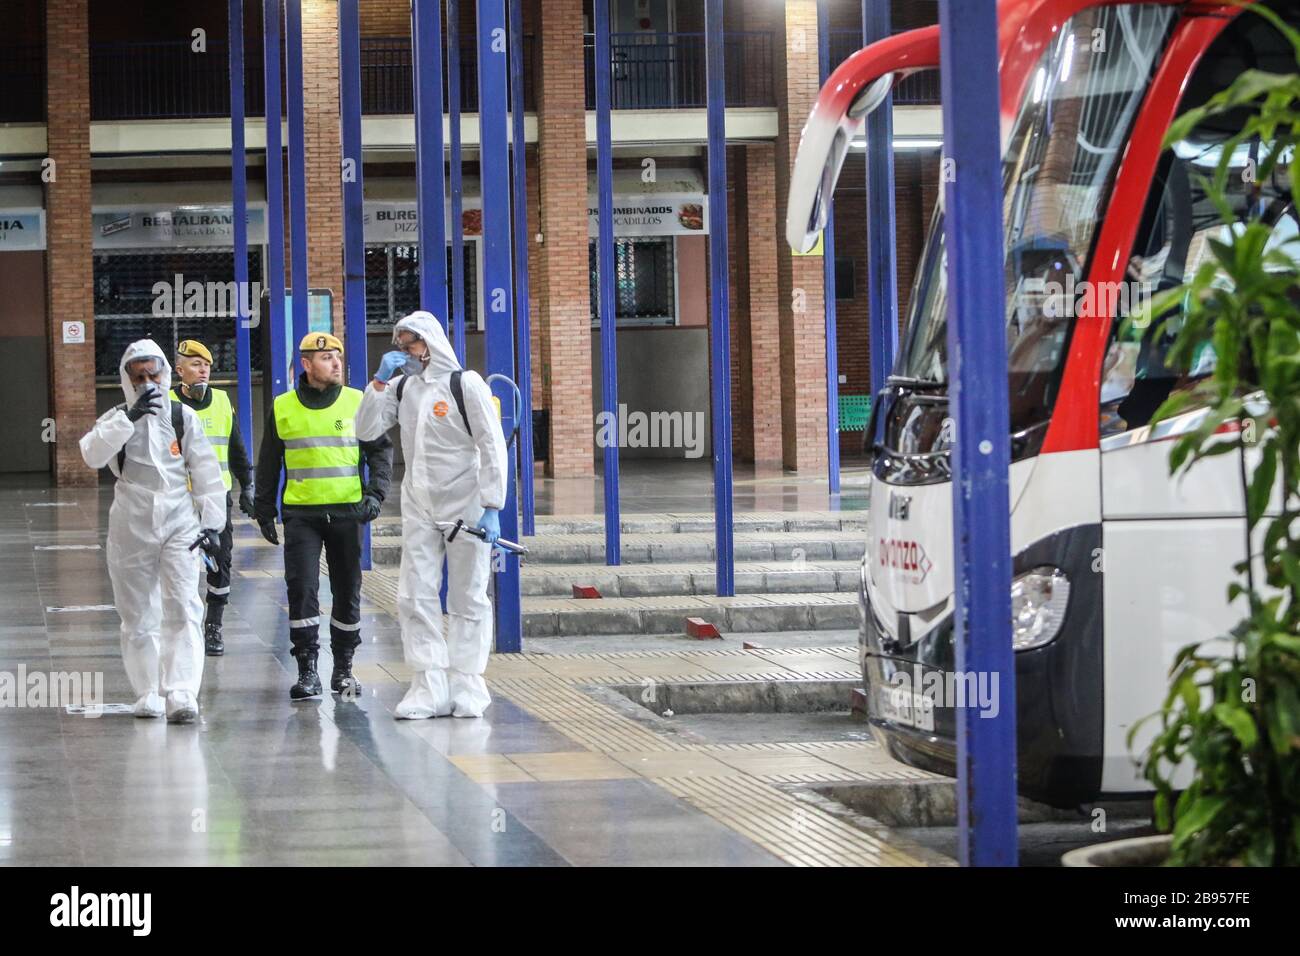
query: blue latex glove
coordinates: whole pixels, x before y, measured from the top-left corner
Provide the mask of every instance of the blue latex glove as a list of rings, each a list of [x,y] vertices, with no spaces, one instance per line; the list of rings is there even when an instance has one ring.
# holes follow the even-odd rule
[[[398,350],[386,352],[382,357],[379,367],[374,376],[376,380],[387,383],[395,374],[403,369],[406,364],[408,356],[403,352]]]
[[[477,524],[486,534],[484,541],[489,544],[495,543],[501,535],[499,514],[498,509],[485,509]]]

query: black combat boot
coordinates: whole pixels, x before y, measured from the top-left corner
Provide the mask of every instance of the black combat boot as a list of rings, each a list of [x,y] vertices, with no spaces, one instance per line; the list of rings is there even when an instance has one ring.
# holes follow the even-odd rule
[[[331,690],[342,695],[345,699],[354,700],[360,697],[362,686],[352,673],[353,648],[345,651],[340,649],[333,653],[333,666],[330,685]]]
[[[297,683],[291,688],[290,695],[292,699],[298,700],[321,695],[322,687],[317,670],[317,662],[318,654],[315,650],[297,655],[297,660],[299,672]]]
[[[218,623],[207,623],[205,627],[205,652],[207,656],[222,656],[224,652],[224,642],[222,634],[222,625]]]

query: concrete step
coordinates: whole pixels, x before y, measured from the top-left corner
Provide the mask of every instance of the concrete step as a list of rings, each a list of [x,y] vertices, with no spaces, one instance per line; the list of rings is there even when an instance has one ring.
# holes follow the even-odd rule
[[[819,511],[815,512],[749,512],[734,515],[733,526],[737,532],[866,531],[866,511]],[[711,533],[715,530],[713,513],[659,513],[655,514],[623,514],[620,526],[624,534],[643,533]],[[537,536],[604,533],[604,521],[601,515],[580,516],[538,516],[536,523]],[[372,535],[377,536],[401,536],[401,518],[396,516],[384,516],[372,523]]]
[[[634,564],[612,567],[602,564],[539,564],[527,562],[522,566],[521,589],[524,596],[553,596],[572,597],[573,585],[595,586],[603,598],[679,595],[710,595],[715,592],[716,570],[713,564],[668,563]],[[832,561],[810,562],[746,562],[735,565],[735,582],[737,594],[827,592],[856,592],[859,582],[859,563],[855,561]]]
[[[555,637],[632,634],[685,634],[686,617],[698,617],[714,624],[723,634],[768,631],[840,630],[857,628],[859,612],[856,594],[837,592],[798,594],[752,594],[721,598],[714,596],[670,596],[590,600],[543,597],[530,597],[523,600],[523,625],[525,637]]]
[[[801,565],[807,562],[860,560],[865,552],[865,532],[857,530],[847,531],[796,532],[738,531],[734,539],[734,554],[736,562],[793,562]],[[623,564],[710,562],[715,561],[715,539],[712,533],[677,532],[673,533],[628,533],[621,536],[621,555]],[[524,541],[530,550],[525,565],[603,564],[605,544],[603,534],[573,533],[553,536],[539,535]],[[372,560],[377,565],[396,565],[400,562],[401,535],[385,535],[372,538]]]

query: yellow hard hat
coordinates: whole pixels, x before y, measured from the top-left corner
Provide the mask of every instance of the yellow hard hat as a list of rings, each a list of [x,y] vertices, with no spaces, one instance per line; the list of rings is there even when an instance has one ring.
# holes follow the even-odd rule
[[[343,344],[338,338],[331,334],[322,332],[313,332],[308,334],[300,341],[298,349],[300,353],[330,350],[337,350],[342,354],[344,350]]]
[[[213,359],[210,350],[197,340],[185,340],[180,342],[177,348],[177,352],[179,356],[188,357],[200,357],[212,365]]]

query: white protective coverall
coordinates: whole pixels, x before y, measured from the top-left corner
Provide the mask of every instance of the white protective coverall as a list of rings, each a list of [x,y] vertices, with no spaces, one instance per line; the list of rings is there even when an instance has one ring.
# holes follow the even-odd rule
[[[217,458],[197,416],[183,405],[184,445],[178,448],[168,405],[171,369],[159,345],[147,339],[130,344],[120,362],[121,383],[128,409],[137,398],[127,370],[129,361],[153,357],[162,364],[161,408],[132,422],[120,405],[104,413],[79,443],[84,460],[92,469],[108,466],[117,478],[109,519],[107,559],[116,608],[121,619],[121,648],[124,665],[137,700],[136,716],[161,716],[165,704],[168,716],[187,709],[195,713],[205,655],[201,628],[205,608],[198,586],[202,558],[198,549],[189,550],[203,528],[221,529],[226,521],[225,490]],[[118,453],[125,446],[126,456],[122,474],[118,469]]]
[[[398,387],[403,376],[395,376],[381,392],[370,382],[356,416],[356,434],[360,440],[375,440],[399,423],[406,470],[402,486],[403,545],[398,588],[398,608],[405,660],[415,671],[410,688],[394,714],[401,719],[446,716],[481,717],[491,700],[483,676],[493,640],[493,608],[488,596],[492,546],[462,531],[450,544],[445,538],[458,518],[475,525],[486,509],[502,509],[506,496],[507,448],[488,384],[475,371],[464,370],[461,380],[465,409],[473,434],[467,432],[450,387],[450,374],[461,368],[441,326],[431,313],[418,310],[395,324],[394,335],[404,330],[419,336],[428,345],[430,358],[420,374],[408,377],[399,404]],[[448,632],[445,640],[439,594],[445,557],[448,569]]]

